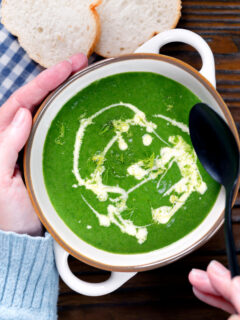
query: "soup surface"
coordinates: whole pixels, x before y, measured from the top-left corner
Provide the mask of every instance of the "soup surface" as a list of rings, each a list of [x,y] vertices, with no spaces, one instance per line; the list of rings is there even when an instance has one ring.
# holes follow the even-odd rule
[[[88,243],[103,250],[116,253],[142,253],[158,249],[177,241],[197,227],[210,211],[221,188],[205,171],[198,160],[192,146],[189,134],[188,123],[189,112],[193,105],[201,100],[179,83],[158,74],[145,72],[130,72],[107,77],[93,83],[78,93],[63,106],[52,122],[45,141],[43,160],[43,167],[45,183],[50,199],[57,212],[64,222],[75,234]]]

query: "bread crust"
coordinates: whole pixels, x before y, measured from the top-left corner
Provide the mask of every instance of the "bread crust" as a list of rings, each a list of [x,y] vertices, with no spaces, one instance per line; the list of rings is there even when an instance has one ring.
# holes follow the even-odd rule
[[[92,46],[89,50],[88,55],[87,53],[88,58],[94,51],[95,47],[98,42],[100,38],[101,30],[101,26],[100,17],[96,9],[102,2],[102,0],[96,0],[94,3],[90,4],[90,8],[95,19],[96,25],[96,31],[95,40],[92,45]],[[3,0],[5,1],[7,0]]]
[[[177,16],[175,20],[170,28],[170,29],[174,29],[177,25],[181,17],[182,1],[183,0],[178,0],[178,6],[176,12],[177,10]],[[95,53],[105,58],[114,58],[122,55],[120,54],[114,55],[102,54],[100,50],[99,52],[96,48]],[[151,38],[160,33],[157,31],[153,31],[152,35],[151,35],[146,41],[150,40]],[[141,46],[144,42],[141,44],[138,45]],[[121,54],[124,55],[126,54]]]
[[[182,0],[179,0],[178,3],[178,14],[175,21],[172,26],[171,29],[174,29],[177,25],[181,17],[182,2]]]
[[[100,18],[98,13],[96,9],[102,2],[102,0],[96,0],[88,6],[95,20],[96,28],[96,30],[94,40],[91,47],[90,47],[88,51],[87,56],[88,58],[94,51],[95,47],[99,40],[100,36],[101,29]],[[24,48],[30,58],[45,68],[49,68],[41,61],[41,57],[38,59],[30,53],[27,49]],[[17,31],[11,30],[9,30],[11,34],[17,37],[19,43],[21,47],[22,45],[21,37],[17,34]],[[2,16],[1,21],[1,22],[5,27],[8,30],[4,21],[4,16]],[[7,4],[7,0],[2,0],[2,8]]]

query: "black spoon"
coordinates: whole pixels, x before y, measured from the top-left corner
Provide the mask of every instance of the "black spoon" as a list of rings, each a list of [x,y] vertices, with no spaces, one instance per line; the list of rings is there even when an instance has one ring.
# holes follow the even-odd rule
[[[190,135],[193,146],[200,161],[203,166],[212,178],[224,186],[226,193],[225,218],[225,224],[224,228],[225,232],[225,242],[229,266],[232,277],[239,275],[239,270],[234,239],[232,229],[232,222],[231,218],[232,214],[231,209],[233,198],[233,193],[238,179],[239,171],[239,149],[233,134],[224,120],[214,111],[210,107],[203,103],[198,103],[191,109],[189,117],[189,123]]]

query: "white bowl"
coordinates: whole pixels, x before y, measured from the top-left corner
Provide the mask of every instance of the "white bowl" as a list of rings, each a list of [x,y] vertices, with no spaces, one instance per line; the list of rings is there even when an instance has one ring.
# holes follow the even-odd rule
[[[98,249],[90,245],[75,235],[59,216],[52,205],[45,187],[43,174],[42,161],[43,149],[46,136],[52,121],[65,103],[78,92],[93,82],[104,77],[120,73],[132,71],[145,71],[157,73],[172,79],[182,84],[189,89],[203,101],[209,105],[224,118],[232,130],[239,144],[236,127],[229,111],[222,99],[215,89],[214,61],[212,53],[208,46],[203,39],[189,31],[183,30],[171,30],[155,37],[137,51],[156,51],[165,43],[176,40],[186,42],[197,48],[203,58],[203,69],[199,72],[188,65],[176,59],[158,54],[144,53],[139,53],[112,59],[105,60],[90,66],[72,77],[45,100],[36,114],[30,138],[26,148],[24,164],[27,187],[34,206],[40,219],[59,245],[55,244],[56,263],[61,276],[68,285],[77,292],[89,295],[100,295],[113,291],[134,275],[136,271],[142,271],[158,267],[173,262],[191,252],[207,241],[223,224],[225,199],[224,189],[222,187],[213,207],[210,212],[198,227],[181,239],[164,248],[141,254],[115,254]],[[99,284],[88,284],[76,278],[69,269],[67,262],[68,252],[80,260],[98,268],[112,271],[116,271],[107,282]],[[239,181],[235,191],[235,197],[239,186]],[[209,78],[213,85],[205,78]]]

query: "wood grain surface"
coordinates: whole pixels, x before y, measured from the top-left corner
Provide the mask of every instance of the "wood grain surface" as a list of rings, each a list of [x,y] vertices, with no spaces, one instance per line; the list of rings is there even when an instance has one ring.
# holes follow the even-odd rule
[[[223,230],[220,230],[208,243],[194,253],[175,263],[168,266],[151,271],[139,273],[116,292],[102,297],[88,297],[76,294],[67,287],[64,283],[60,281],[60,292],[58,306],[59,320],[68,319],[75,320],[79,319],[90,320],[100,319],[108,320],[112,319],[119,320],[163,319],[168,320],[198,320],[218,320],[227,319],[227,313],[206,305],[199,301],[193,296],[192,291],[187,279],[188,272],[194,267],[205,269],[210,260],[215,259],[226,265],[226,260]],[[237,125],[240,129],[240,0],[231,1],[225,0],[219,1],[213,0],[207,1],[195,0],[191,1],[183,0],[182,17],[177,27],[186,28],[198,33],[207,41],[214,53],[216,64],[217,86],[219,92],[227,103]],[[199,54],[191,47],[178,43],[165,46],[161,53],[176,57],[190,64],[200,70],[201,62]],[[108,273],[88,266],[70,257],[70,266],[76,275],[85,280],[95,282],[102,281],[108,277]],[[238,252],[240,252],[240,197],[238,197],[233,212],[234,230]]]

